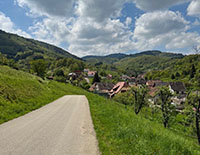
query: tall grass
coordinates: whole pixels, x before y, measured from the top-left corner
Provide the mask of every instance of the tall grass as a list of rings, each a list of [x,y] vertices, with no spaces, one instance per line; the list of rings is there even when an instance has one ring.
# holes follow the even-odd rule
[[[106,100],[101,97],[95,97],[91,95],[87,95],[89,100],[94,124],[97,135],[99,142],[99,146],[102,153],[106,155],[126,155],[139,155],[143,154],[148,155],[154,154],[165,155],[193,155],[200,154],[200,148],[197,143],[195,139],[191,139],[180,134],[176,134],[168,129],[163,128],[161,124],[156,122],[153,122],[142,117],[134,114],[133,110],[129,108],[125,108],[124,106],[114,102]]]
[[[24,72],[11,69],[8,67],[4,66],[0,66],[0,124],[4,122],[25,114],[42,106],[66,94],[70,94],[71,93],[69,88],[64,84],[53,81],[45,81],[38,77]]]

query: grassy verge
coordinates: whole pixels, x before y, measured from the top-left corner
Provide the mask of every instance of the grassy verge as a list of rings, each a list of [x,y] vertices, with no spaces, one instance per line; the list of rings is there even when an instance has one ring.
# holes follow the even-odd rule
[[[121,155],[127,154],[128,155],[132,154],[137,155],[145,154],[150,155],[148,154],[170,155],[168,154],[176,155],[200,154],[200,148],[195,140],[175,133],[174,132],[164,128],[158,123],[150,121],[140,116],[136,116],[131,109],[127,109],[122,105],[106,100],[100,97],[94,97],[90,96],[87,96],[89,100],[94,124],[97,135],[99,142],[99,146],[102,153],[106,155],[116,154]]]
[[[200,154],[200,149],[195,140],[176,133],[170,130],[163,128],[161,124],[148,120],[141,116],[136,116],[130,108],[126,108],[122,105],[99,96],[87,92],[79,88],[52,81],[45,81],[35,76],[30,75],[30,74],[14,70],[4,66],[0,66],[0,123],[4,122],[22,115],[30,111],[38,108],[66,94],[79,94],[86,95],[89,101],[93,121],[99,143],[99,147],[102,154],[109,155],[126,155],[156,154],[163,155],[175,154],[177,155]]]
[[[4,66],[0,66],[0,124],[7,121],[17,117],[23,115],[44,105],[51,102],[56,99],[66,94],[71,94],[71,90],[64,84],[53,81],[45,81],[40,78],[24,72],[18,71],[11,69],[8,67]]]

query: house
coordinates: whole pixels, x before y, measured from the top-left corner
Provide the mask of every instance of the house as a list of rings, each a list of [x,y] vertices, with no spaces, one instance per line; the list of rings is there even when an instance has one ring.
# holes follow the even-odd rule
[[[172,94],[184,94],[186,90],[185,86],[183,82],[170,82],[169,85],[169,89]]]
[[[122,75],[121,78],[123,81],[128,81],[126,80],[132,79],[127,75]]]
[[[184,94],[179,94],[179,95],[172,97],[172,104],[176,107],[177,111],[178,109],[179,111],[184,109],[184,105],[186,100],[186,96],[188,95]]]
[[[137,78],[136,81],[137,85],[145,85],[146,84],[146,80],[143,78]]]
[[[89,79],[86,77],[84,78],[88,84],[90,83]]]
[[[157,81],[159,82],[155,82],[155,87],[170,86],[169,85],[169,83],[167,82]]]
[[[127,91],[130,90],[129,84],[126,82],[118,82],[112,89],[109,93],[110,95],[110,97],[114,97],[115,94],[122,93]]]
[[[154,101],[155,103],[158,97],[156,96],[158,91],[159,91],[159,87],[166,86],[170,85],[168,84],[170,83],[159,81],[161,80],[150,80],[146,82],[147,87],[148,85],[149,91],[148,93],[150,97],[149,101],[154,104]]]
[[[128,81],[130,86],[136,86],[137,84],[137,79],[135,77],[131,77]]]
[[[142,79],[146,78],[145,77],[145,74],[141,74],[137,76],[137,78]]]
[[[148,88],[152,88],[155,87],[155,83],[158,82],[160,82],[160,80],[150,80],[146,82],[146,86],[148,86]]]
[[[109,74],[107,75],[107,79],[112,80],[112,76],[113,75]]]
[[[54,77],[52,76],[48,76],[47,79],[50,80],[54,80]]]
[[[78,78],[79,77],[82,75],[82,71],[76,71],[74,72]]]
[[[88,77],[94,77],[94,76],[96,73],[96,71],[88,71]]]
[[[84,72],[87,73],[91,70],[88,69],[84,69]]]
[[[68,79],[71,81],[76,79],[77,77],[76,73],[73,72],[68,74]]]
[[[160,87],[164,86],[168,86],[169,84],[170,83],[159,81],[161,80],[150,80],[146,82],[146,84],[148,87],[149,88]]]
[[[89,89],[89,91],[91,91],[98,94],[105,96],[107,96],[108,98],[109,94],[109,93],[114,86],[114,84],[110,83],[105,83],[97,82],[93,84]]]

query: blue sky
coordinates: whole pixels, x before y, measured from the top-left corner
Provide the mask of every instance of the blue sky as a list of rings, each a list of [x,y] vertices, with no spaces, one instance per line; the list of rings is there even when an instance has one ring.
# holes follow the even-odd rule
[[[158,50],[188,54],[193,52],[192,47],[200,45],[200,0],[140,0],[56,0],[0,0],[0,29],[26,37],[32,38],[50,43],[63,48],[74,54],[79,56],[92,55],[105,55],[113,53],[133,53],[142,51],[155,49]]]

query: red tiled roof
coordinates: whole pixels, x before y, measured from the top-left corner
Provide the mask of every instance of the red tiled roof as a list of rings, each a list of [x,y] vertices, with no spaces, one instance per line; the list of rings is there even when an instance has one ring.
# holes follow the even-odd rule
[[[127,83],[125,82],[118,82],[113,88],[110,92],[112,97],[113,94],[116,94],[118,93],[123,89],[121,88],[128,87]],[[127,88],[127,90],[128,90],[128,89]]]

